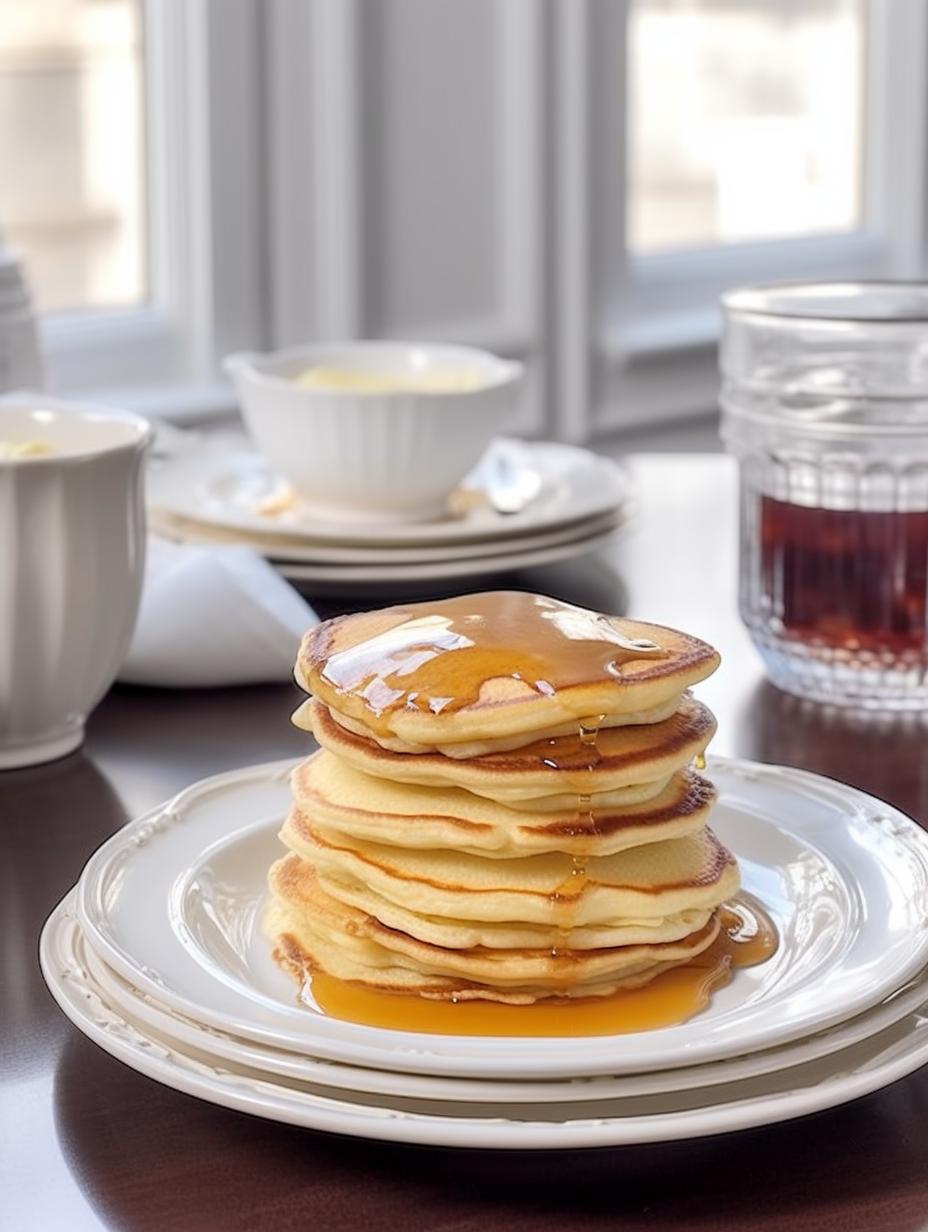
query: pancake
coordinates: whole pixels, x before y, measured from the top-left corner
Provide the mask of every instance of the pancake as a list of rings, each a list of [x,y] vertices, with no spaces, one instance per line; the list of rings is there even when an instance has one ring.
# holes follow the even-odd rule
[[[427,943],[451,949],[510,949],[523,948],[555,950],[563,949],[588,950],[639,944],[654,944],[682,939],[704,927],[712,915],[710,910],[693,910],[652,920],[626,921],[609,925],[583,925],[565,930],[527,923],[495,923],[420,915],[379,895],[363,883],[330,879],[316,869],[317,884],[331,897],[360,910],[387,926]]]
[[[407,604],[328,620],[308,632],[301,643],[296,670],[298,682],[342,716],[377,734],[381,742],[396,738],[409,746],[433,750],[476,741],[505,740],[550,731],[592,716],[638,715],[670,704],[690,686],[715,671],[719,655],[701,640],[666,627],[602,615],[555,600],[519,592],[494,592],[420,604]]]
[[[432,998],[528,1004],[539,1000],[604,996],[640,985],[704,952],[719,934],[720,906],[739,889],[738,864],[707,827],[716,792],[692,767],[715,733],[715,719],[687,690],[714,670],[719,656],[706,643],[671,628],[605,616],[542,596],[502,591],[357,614],[322,623],[302,639],[295,677],[313,695],[294,715],[294,724],[312,732],[322,747],[291,774],[293,806],[279,835],[289,851],[269,872],[272,903],[266,921],[279,961],[304,985],[314,972],[382,991]]]
[[[374,989],[451,1000],[479,999],[527,1004],[546,997],[584,997],[608,995],[623,988],[640,986],[661,972],[696,956],[713,943],[720,927],[715,913],[703,928],[678,941],[590,950],[567,950],[552,954],[551,950],[524,948],[455,950],[422,942],[326,894],[294,857],[286,857],[271,868],[270,881],[275,900],[265,926],[275,943],[278,958],[302,984],[307,974],[319,970],[340,979],[356,981]]]
[[[448,757],[463,759],[481,756],[495,752],[506,752],[524,746],[527,742],[556,737],[571,736],[578,731],[577,721],[529,734],[523,733],[507,738],[489,739],[432,746],[411,743],[368,727],[363,723],[330,707],[328,711],[334,720],[354,734],[368,737],[387,750],[415,754],[436,752]],[[645,711],[600,716],[597,730],[617,726],[626,726],[656,723],[668,718],[679,708],[683,694],[674,696],[661,705]],[[312,701],[308,700],[300,705],[290,718],[293,724],[303,730],[312,731]]]
[[[442,850],[424,850],[383,846],[311,826],[300,812],[291,812],[281,832],[282,842],[328,881],[365,886],[390,901],[419,915],[493,923],[536,923],[561,931],[585,925],[613,925],[628,921],[656,921],[691,910],[713,910],[739,889],[738,869],[731,855],[707,828],[687,837],[630,849],[615,855],[577,860],[560,852],[496,861]]]
[[[290,777],[296,807],[311,821],[364,840],[407,847],[442,848],[467,854],[498,858],[555,851],[588,855],[609,855],[628,848],[697,832],[706,823],[717,795],[709,782],[691,770],[677,771],[660,794],[647,801],[622,808],[583,810],[579,815],[575,796],[561,812],[515,810],[458,788],[437,788],[395,783],[363,773],[324,749],[300,764]]]
[[[366,774],[401,783],[462,789],[514,807],[537,807],[548,812],[576,807],[578,795],[594,797],[593,807],[629,804],[658,796],[672,776],[705,750],[716,728],[711,711],[691,697],[686,697],[677,711],[665,721],[645,726],[613,727],[600,731],[594,748],[578,736],[552,738],[530,743],[516,750],[466,759],[451,759],[438,754],[404,754],[387,751],[371,739],[355,734],[333,720],[327,707],[315,698],[310,711],[314,736],[323,747]]]

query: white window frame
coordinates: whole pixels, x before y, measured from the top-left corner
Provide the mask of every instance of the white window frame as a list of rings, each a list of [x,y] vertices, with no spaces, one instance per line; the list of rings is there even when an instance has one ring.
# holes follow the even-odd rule
[[[218,378],[218,361],[224,352],[260,343],[265,329],[262,130],[261,0],[143,0],[144,103],[146,156],[147,301],[132,307],[47,314],[40,325],[50,383],[56,389],[183,420],[232,409],[231,395]]]
[[[920,277],[926,274],[926,130],[928,123],[928,5],[922,0],[870,0],[865,223],[855,232],[633,257],[624,248],[627,0],[499,0],[498,55],[503,56],[504,193],[500,224],[512,239],[498,311],[488,320],[459,322],[458,339],[536,358],[537,383],[522,429],[577,440],[712,412],[717,388],[718,294],[733,284],[793,277]],[[61,392],[93,395],[183,420],[233,410],[231,394],[219,377],[218,361],[226,351],[363,332],[364,247],[359,224],[365,150],[359,134],[359,25],[366,0],[145,0],[145,39],[150,303],[128,309],[52,315],[42,325],[51,381]]]
[[[556,42],[561,48],[558,119],[558,266],[560,314],[558,341],[560,360],[554,411],[561,436],[573,439],[680,419],[713,410],[717,387],[715,351],[719,330],[718,295],[733,284],[791,279],[922,277],[926,270],[926,118],[928,114],[928,6],[921,0],[870,0],[863,223],[855,232],[736,244],[637,257],[628,253],[625,242],[626,66],[628,0],[561,0],[556,10]]]
[[[365,55],[376,49],[364,19],[383,0],[264,0],[268,123],[270,316],[274,346],[286,346],[309,340],[369,337],[372,326],[365,307],[372,271],[364,224],[365,169],[371,151],[365,122],[363,67]],[[546,400],[548,354],[544,345],[547,281],[544,228],[546,155],[544,73],[547,55],[545,7],[537,0],[493,0],[495,30],[491,55],[500,71],[499,177],[487,191],[499,192],[497,221],[502,237],[498,297],[486,313],[466,318],[414,321],[390,327],[374,326],[379,336],[451,341],[486,348],[525,361],[530,371],[522,407],[510,430],[537,436],[549,431]]]

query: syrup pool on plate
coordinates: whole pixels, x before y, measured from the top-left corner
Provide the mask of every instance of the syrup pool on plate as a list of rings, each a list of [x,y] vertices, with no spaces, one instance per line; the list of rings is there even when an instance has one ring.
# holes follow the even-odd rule
[[[774,921],[756,900],[744,894],[720,909],[720,935],[708,949],[689,962],[659,975],[645,986],[606,997],[540,1002],[524,1006],[475,1001],[433,1001],[417,996],[382,993],[323,974],[313,975],[304,985],[302,1000],[328,1016],[372,1027],[439,1034],[508,1036],[569,1036],[622,1034],[673,1026],[686,1021],[705,1008],[716,991],[730,983],[737,968],[759,965],[774,955],[780,942]]]

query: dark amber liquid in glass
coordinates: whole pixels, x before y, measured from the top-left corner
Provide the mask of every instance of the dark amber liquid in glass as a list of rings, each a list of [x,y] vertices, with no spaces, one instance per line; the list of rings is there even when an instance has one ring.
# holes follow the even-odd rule
[[[838,510],[802,506],[763,496],[760,509],[761,584],[766,607],[780,620],[787,636],[830,647],[895,655],[924,651],[928,645],[928,510],[911,512]]]

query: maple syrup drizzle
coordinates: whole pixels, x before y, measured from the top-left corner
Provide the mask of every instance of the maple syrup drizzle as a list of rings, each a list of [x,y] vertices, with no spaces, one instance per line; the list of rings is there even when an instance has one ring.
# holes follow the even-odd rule
[[[678,1025],[706,1008],[714,992],[732,982],[734,969],[762,964],[774,955],[780,943],[776,927],[764,908],[754,899],[743,894],[721,909],[721,933],[710,948],[689,962],[658,975],[644,987],[601,998],[544,1001],[522,1006],[475,1001],[431,1001],[423,997],[379,992],[320,973],[306,980],[301,999],[330,1017],[381,1028],[440,1034],[519,1036],[574,1036],[630,1033]]]
[[[320,670],[323,678],[342,693],[350,692],[365,702],[372,727],[395,709],[406,708],[441,713],[455,711],[474,703],[486,682],[499,677],[518,680],[538,695],[551,696],[568,687],[619,678],[623,664],[640,659],[667,658],[667,652],[652,640],[625,636],[608,617],[549,598],[521,592],[490,592],[434,602],[396,606],[397,623],[379,634],[329,656]]]
[[[577,798],[576,818],[573,827],[575,848],[570,857],[571,865],[567,876],[551,895],[551,901],[555,909],[557,932],[551,952],[552,958],[565,960],[562,975],[565,992],[576,981],[576,965],[570,960],[572,930],[576,925],[585,889],[589,882],[586,864],[586,855],[596,835],[596,823],[590,794],[580,794]],[[602,714],[580,720],[578,724],[578,741],[582,757],[582,768],[592,772],[601,759],[598,747],[599,731],[606,716]],[[552,759],[554,769],[564,768]]]

